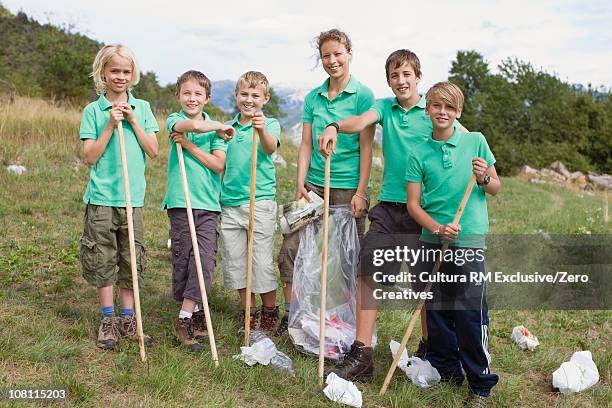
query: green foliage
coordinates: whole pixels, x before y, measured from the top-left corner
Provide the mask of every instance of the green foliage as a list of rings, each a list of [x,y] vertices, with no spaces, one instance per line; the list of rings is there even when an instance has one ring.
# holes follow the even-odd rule
[[[610,94],[567,84],[555,76],[534,68],[528,63],[515,59],[506,59],[498,66],[499,74],[492,73],[482,55],[474,51],[459,51],[456,60],[452,64],[449,80],[461,87],[466,97],[464,112],[460,120],[467,128],[481,131],[487,138],[498,160],[496,166],[502,174],[507,174],[525,164],[540,167],[548,166],[553,160],[562,160],[572,170],[595,170],[607,172],[612,171],[612,160],[609,153],[612,148],[612,98]]]
[[[50,24],[41,24],[20,11],[17,15],[13,15],[0,4],[0,79],[1,83],[14,85],[18,94],[32,96],[39,96],[76,105],[83,105],[95,98],[92,80],[89,76],[94,57],[103,44],[78,33],[72,33],[70,28],[56,27]],[[156,112],[162,115],[181,109],[174,96],[174,85],[159,86],[157,75],[153,72],[141,73],[141,80],[134,90],[135,96],[149,101]],[[214,105],[209,105],[206,110],[216,119],[224,120],[228,117]],[[1,90],[5,88],[12,90],[12,86],[3,86]]]

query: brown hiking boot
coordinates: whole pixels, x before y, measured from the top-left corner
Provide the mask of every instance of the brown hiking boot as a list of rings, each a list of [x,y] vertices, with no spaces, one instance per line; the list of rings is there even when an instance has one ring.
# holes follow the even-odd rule
[[[128,339],[134,341],[138,342],[137,328],[137,324],[136,319],[134,315],[130,316],[122,317],[116,317],[116,325],[120,336]],[[143,339],[145,346],[149,347],[154,343],[151,337],[143,333]]]
[[[418,345],[418,347],[415,353],[414,352],[414,356],[419,358],[423,360],[425,359],[427,352],[427,339],[426,339],[422,337]]]
[[[361,342],[355,341],[342,362],[327,370],[326,375],[332,372],[344,379],[350,381],[368,382],[372,380],[374,367],[373,364],[373,351],[372,347],[367,347]]]
[[[194,312],[192,316],[192,322],[194,337],[198,342],[205,342],[208,338],[208,332],[206,326],[206,322],[205,315],[204,311],[200,310],[201,311]]]
[[[254,309],[256,308],[251,308],[250,319],[250,331],[259,330],[260,326],[260,314],[261,316],[260,310]],[[239,335],[240,335],[244,334],[245,320],[245,315],[243,310],[243,315],[241,321],[241,325],[238,331]]]
[[[183,346],[192,352],[196,352],[200,351],[203,347],[194,337],[193,327],[193,323],[191,318],[177,318],[175,321],[175,330],[182,346]]]
[[[96,346],[102,349],[113,349],[116,347],[118,340],[118,334],[116,325],[113,317],[103,317],[98,332],[98,336]]]
[[[259,327],[266,335],[270,336],[274,334],[279,320],[279,310],[278,305],[271,310],[264,306],[262,306],[260,313],[260,323]]]
[[[288,313],[285,313],[281,319],[275,333],[276,336],[282,336],[288,329]]]

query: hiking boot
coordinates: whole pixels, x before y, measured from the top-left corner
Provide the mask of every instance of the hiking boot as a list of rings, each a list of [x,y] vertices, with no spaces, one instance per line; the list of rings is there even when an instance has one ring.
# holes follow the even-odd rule
[[[373,351],[372,347],[366,347],[363,342],[355,341],[348,352],[343,361],[328,370],[326,375],[332,372],[344,379],[350,381],[355,381],[368,382],[372,380],[374,367],[373,364]]]
[[[488,405],[488,397],[481,396],[476,394],[471,394],[465,402],[465,406],[471,408],[486,408]]]
[[[275,333],[276,336],[280,336],[284,334],[288,329],[288,313],[285,313],[281,319]]]
[[[118,340],[118,334],[116,325],[113,317],[103,317],[98,332],[98,336],[96,346],[102,349],[113,349],[116,347]]]
[[[426,339],[422,337],[419,342],[418,347],[415,353],[414,352],[414,357],[417,357],[423,360],[425,359],[427,351],[427,339]]]
[[[260,318],[261,312],[255,308],[251,308],[250,319],[250,323],[249,327],[251,332],[255,330],[259,330],[260,324]],[[239,334],[242,335],[244,334],[245,320],[245,315],[243,310],[243,317],[241,321],[241,325],[238,331]]]
[[[136,319],[134,315],[131,316],[119,317],[116,318],[116,323],[119,334],[122,337],[128,338],[130,340],[138,342],[137,328],[137,324]],[[143,333],[143,338],[144,344],[148,347],[152,345],[153,341],[151,337]]]
[[[278,305],[271,310],[263,306],[262,306],[260,318],[260,322],[259,329],[269,336],[274,335],[279,319],[279,310]]]
[[[194,337],[198,342],[205,342],[208,338],[208,332],[206,326],[206,322],[205,315],[204,311],[200,310],[201,311],[194,312],[192,316],[192,325],[193,329]]]
[[[181,344],[183,346],[188,350],[192,352],[196,352],[200,351],[204,347],[194,338],[193,323],[192,318],[177,318],[175,321],[175,330]]]

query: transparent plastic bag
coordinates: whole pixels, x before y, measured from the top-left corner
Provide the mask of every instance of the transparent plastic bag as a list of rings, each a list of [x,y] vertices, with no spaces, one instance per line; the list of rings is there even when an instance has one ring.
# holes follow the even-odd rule
[[[329,224],[326,315],[325,346],[325,357],[332,360],[339,360],[349,349],[355,339],[355,313],[356,279],[359,257],[359,242],[355,221],[348,206],[330,206]],[[294,264],[291,313],[288,325],[288,330],[293,342],[297,349],[308,354],[319,355],[320,286],[322,237],[322,217],[300,230],[300,244]]]

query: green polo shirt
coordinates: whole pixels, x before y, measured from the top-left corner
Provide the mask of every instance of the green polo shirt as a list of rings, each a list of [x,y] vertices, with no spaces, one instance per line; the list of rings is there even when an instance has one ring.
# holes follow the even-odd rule
[[[187,150],[183,149],[186,176],[188,184],[191,204],[192,209],[202,209],[210,211],[220,211],[219,198],[221,186],[221,176],[208,168],[193,156]],[[186,208],[177,152],[176,144],[169,138],[170,148],[168,159],[168,171],[166,193],[162,205],[163,209]],[[225,152],[227,148],[227,143],[217,136],[216,132],[198,133],[188,132],[186,136],[193,143],[202,150],[211,154],[216,150]],[[166,122],[168,133],[171,132],[176,122],[191,119],[181,110],[180,112],[170,114]],[[203,112],[204,120],[210,120],[208,114]]]
[[[412,150],[415,146],[427,140],[432,131],[432,125],[429,116],[425,114],[426,101],[423,94],[417,104],[407,110],[401,106],[395,97],[376,101],[375,105],[371,109],[378,115],[378,122],[382,127],[383,131],[382,144],[384,160],[383,183],[378,199],[384,201],[406,203],[406,185],[405,181],[406,167],[406,154]]]
[[[476,157],[482,157],[490,167],[496,162],[484,136],[478,132],[461,132],[457,125],[451,138],[445,142],[437,141],[430,137],[410,151],[407,161],[405,180],[409,182],[422,183],[422,193],[421,206],[435,221],[441,224],[451,223],[457,210],[467,186],[472,176],[472,160]],[[452,246],[477,248],[484,247],[484,240],[489,228],[485,189],[475,185],[459,223],[462,229],[457,239],[451,243]],[[439,238],[423,227],[421,238],[424,242],[439,243]]]
[[[83,202],[99,205],[117,207],[126,207],[119,141],[117,129],[115,129],[104,151],[96,163],[91,167],[89,180],[83,198]],[[126,119],[122,121],[126,152],[131,201],[133,207],[143,207],[146,187],[145,170],[146,157],[130,124]],[[81,121],[79,133],[81,140],[90,139],[97,139],[109,122],[112,103],[102,94],[97,101],[92,102],[85,107]],[[128,102],[131,106],[136,119],[139,124],[146,133],[157,132],[159,128],[155,118],[147,101],[134,98],[132,94],[128,92]]]
[[[318,137],[329,123],[340,121],[354,115],[359,115],[368,110],[374,104],[374,96],[371,90],[359,82],[355,77],[351,76],[349,82],[343,91],[332,100],[328,99],[328,92],[329,78],[320,86],[312,90],[304,100],[303,122],[311,124],[312,128],[313,149],[306,181],[318,186],[324,186],[324,176],[325,160],[318,150]],[[338,138],[336,153],[331,158],[330,186],[334,188],[353,189],[358,188],[359,178],[359,160],[360,156],[359,133],[353,134],[341,134]]]
[[[244,125],[239,122],[240,114],[237,114],[234,118],[226,123],[234,127],[236,134],[228,143],[227,150],[226,170],[223,179],[221,194],[221,205],[233,207],[249,203],[250,188],[251,154],[253,142],[253,127],[250,121]],[[255,200],[276,200],[276,188],[275,167],[271,155],[264,152],[258,137]],[[277,139],[277,146],[280,146],[280,133],[281,129],[278,120],[271,118],[265,118],[265,130]]]

